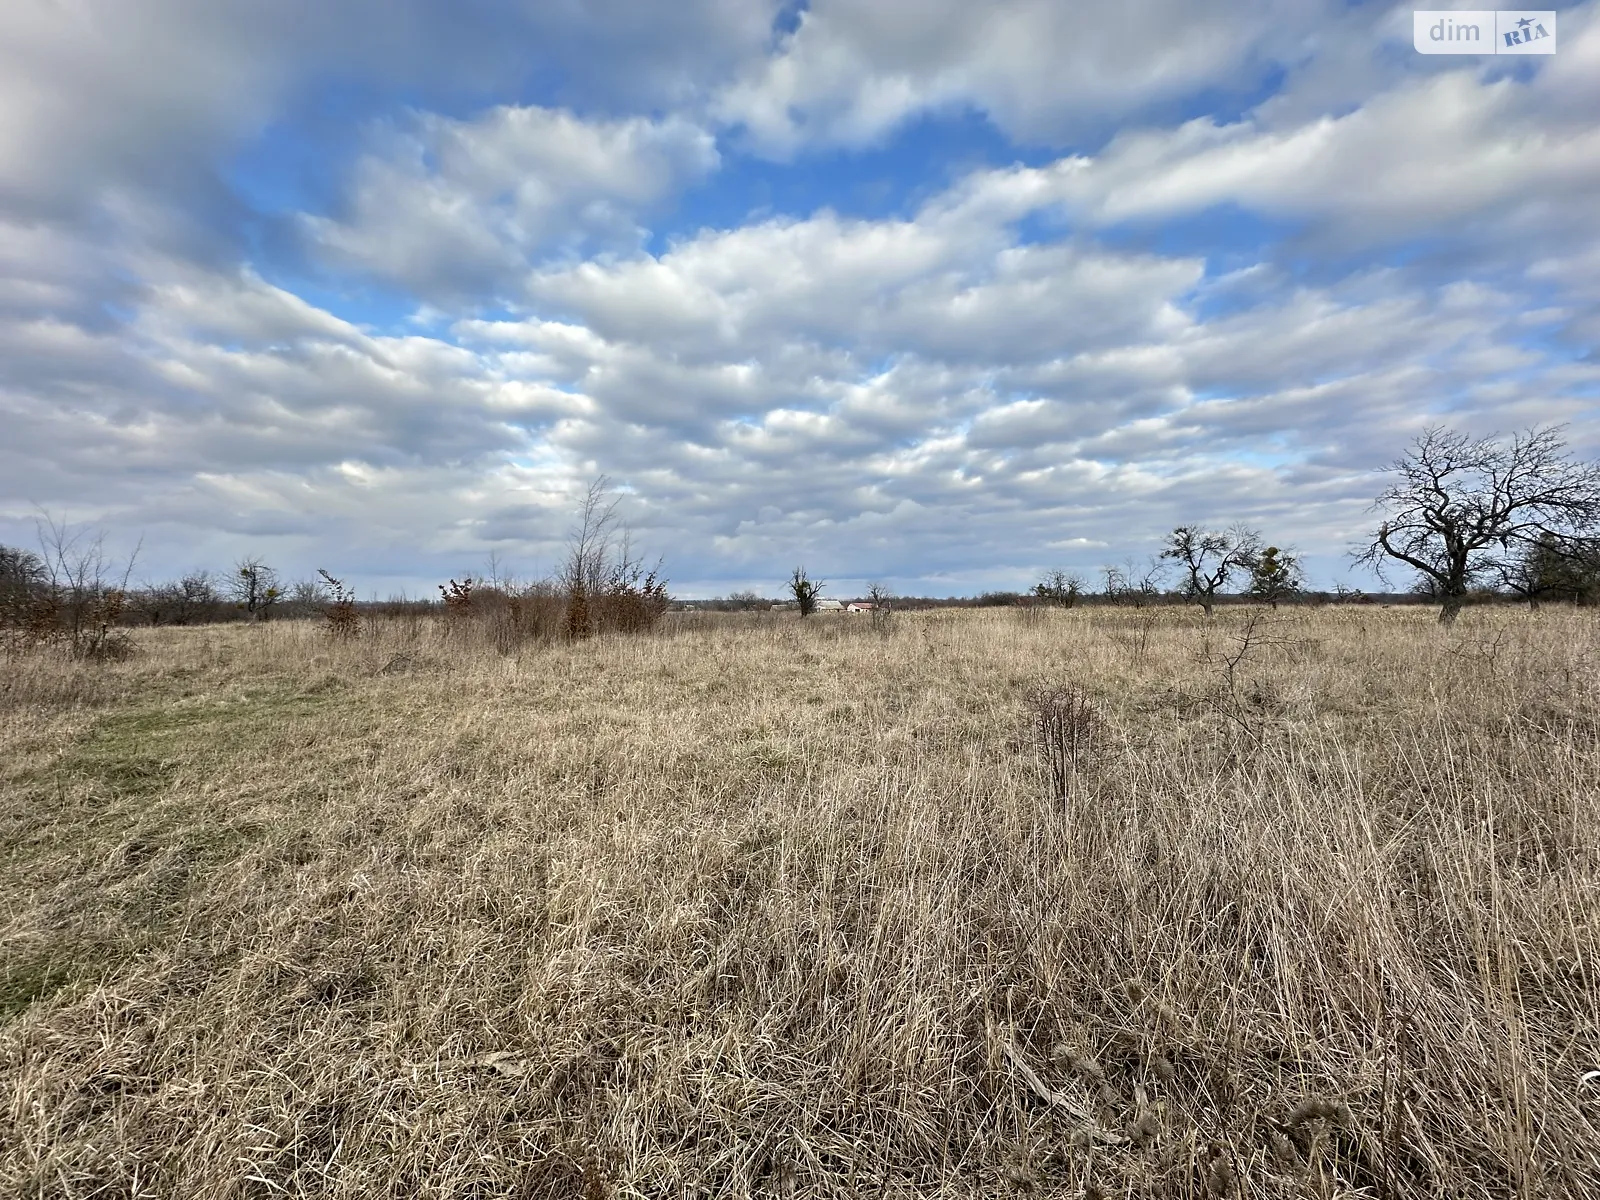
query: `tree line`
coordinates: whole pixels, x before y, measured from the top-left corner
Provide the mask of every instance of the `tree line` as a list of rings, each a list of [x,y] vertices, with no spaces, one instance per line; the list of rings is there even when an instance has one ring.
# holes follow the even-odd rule
[[[1352,555],[1387,582],[1393,570],[1405,571],[1411,592],[1440,604],[1440,621],[1451,624],[1474,596],[1515,596],[1535,608],[1544,602],[1600,603],[1600,465],[1571,456],[1560,427],[1534,428],[1507,438],[1479,438],[1436,425],[1427,429],[1386,469],[1390,480],[1371,506],[1380,520]],[[38,551],[0,545],[0,639],[10,646],[62,643],[76,656],[104,656],[119,650],[118,629],[132,623],[178,625],[320,615],[338,636],[355,636],[361,626],[354,590],[327,570],[289,584],[260,556],[241,557],[225,572],[197,570],[170,582],[133,584],[138,550],[119,562],[106,552],[103,539],[46,516],[40,520]],[[634,552],[608,481],[601,476],[585,492],[564,559],[553,578],[519,584],[496,571],[441,585],[438,602],[390,600],[389,611],[438,609],[455,619],[480,616],[498,624],[497,642],[652,628],[668,607],[667,581],[659,564],[649,568]],[[1198,604],[1209,617],[1222,596],[1240,596],[1275,606],[1306,595],[1301,556],[1242,523],[1220,529],[1187,523],[1170,531],[1146,566],[1106,566],[1097,598],[1115,603],[1143,603],[1170,595]],[[1071,606],[1093,595],[1083,576],[1059,569],[1047,572],[1026,595],[1031,602]],[[798,565],[784,588],[802,618],[816,613],[826,585]],[[877,622],[897,603],[882,584],[872,584],[867,599]],[[748,608],[768,605],[753,593],[736,593],[722,607]],[[996,593],[973,602],[1017,602],[1016,593]]]
[[[0,645],[13,650],[58,645],[79,658],[117,657],[128,649],[128,626],[175,626],[313,618],[323,621],[329,633],[340,638],[359,637],[366,619],[431,614],[442,616],[453,636],[482,638],[507,651],[524,642],[560,638],[580,639],[607,632],[637,632],[653,628],[669,606],[668,583],[660,562],[650,566],[635,551],[608,480],[600,476],[585,492],[561,562],[550,577],[519,581],[492,559],[487,574],[468,574],[438,586],[438,598],[358,602],[354,588],[327,569],[291,582],[261,556],[240,557],[227,570],[196,569],[172,581],[136,582],[138,550],[120,559],[107,552],[103,535],[42,515],[38,523],[38,550],[0,545]]]
[[[1391,479],[1371,506],[1380,521],[1351,555],[1387,583],[1396,569],[1405,572],[1411,593],[1440,604],[1439,621],[1449,625],[1473,597],[1517,597],[1536,609],[1543,601],[1600,604],[1600,464],[1576,460],[1568,451],[1561,427],[1536,428],[1504,438],[1478,438],[1441,426],[1431,426],[1385,469]],[[1229,585],[1243,585],[1236,595],[1274,605],[1305,594],[1305,575],[1297,553],[1265,542],[1259,531],[1239,523],[1223,530],[1182,524],[1165,536],[1158,554],[1142,572],[1132,566],[1103,568],[1106,598],[1144,600],[1162,594],[1166,568],[1176,568],[1179,583],[1172,593],[1201,606],[1208,617]],[[1034,586],[1035,597],[1063,605],[1073,605],[1086,591],[1082,578],[1056,569]]]
[[[1411,594],[1440,604],[1439,621],[1450,624],[1473,597],[1517,597],[1536,609],[1543,601],[1600,604],[1600,464],[1576,460],[1568,451],[1561,426],[1536,428],[1507,437],[1475,438],[1439,425],[1426,428],[1386,470],[1391,480],[1371,506],[1380,521],[1351,555],[1387,583],[1396,569],[1405,571]],[[990,593],[972,603],[1042,603],[1069,607],[1092,598],[1103,602],[1142,604],[1174,597],[1198,604],[1209,618],[1222,596],[1233,596],[1273,605],[1308,596],[1301,557],[1292,548],[1268,543],[1260,531],[1240,523],[1222,529],[1184,523],[1165,535],[1157,553],[1142,568],[1132,562],[1104,567],[1098,592],[1080,574],[1053,568],[1026,593]],[[796,566],[785,590],[803,618],[815,612],[824,585]],[[739,593],[732,607],[749,607],[754,593]],[[1358,598],[1361,594],[1340,586],[1334,599]],[[874,599],[885,600],[888,594],[874,584]]]

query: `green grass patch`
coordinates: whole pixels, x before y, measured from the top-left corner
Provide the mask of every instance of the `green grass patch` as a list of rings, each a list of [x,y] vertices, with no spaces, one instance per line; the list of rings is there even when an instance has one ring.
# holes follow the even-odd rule
[[[169,944],[219,871],[284,832],[280,820],[264,821],[259,804],[274,804],[288,743],[304,756],[320,755],[322,737],[337,724],[341,736],[351,730],[343,721],[350,700],[337,688],[322,686],[313,691],[265,688],[199,698],[172,698],[107,712],[54,754],[17,773],[0,796],[0,910],[13,914],[6,947],[0,948],[0,1021],[7,1021],[36,1004],[64,1003],[83,987],[118,973],[136,956]],[[369,721],[375,706],[363,703],[352,719]]]
[[[324,688],[316,691],[251,691],[238,696],[141,707],[108,714],[71,746],[51,770],[56,774],[104,783],[118,796],[145,796],[161,791],[180,767],[193,763],[231,759],[259,748],[266,751],[269,742],[290,722],[324,715],[341,701],[336,690]]]
[[[12,949],[0,956],[0,1024],[11,1021],[35,1003],[57,1000],[96,981],[116,962],[117,955],[107,953],[107,947],[87,942]]]

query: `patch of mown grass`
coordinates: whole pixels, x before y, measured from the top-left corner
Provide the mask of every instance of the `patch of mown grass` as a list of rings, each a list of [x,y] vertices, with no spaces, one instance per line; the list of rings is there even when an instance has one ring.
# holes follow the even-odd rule
[[[146,795],[161,790],[178,766],[199,760],[221,761],[266,743],[290,720],[320,716],[336,704],[339,698],[332,688],[314,691],[264,691],[197,702],[167,704],[117,711],[106,715],[64,753],[53,771],[106,784],[118,795]]]
[[[58,753],[14,775],[0,801],[0,837],[8,847],[12,875],[30,876],[39,859],[99,860],[120,843],[133,839],[154,847],[187,840],[180,831],[214,823],[214,816],[202,812],[215,783],[274,756],[274,742],[293,721],[324,716],[340,699],[331,692],[263,691],[196,701],[179,701],[115,710],[104,715]]]
[[[94,941],[65,941],[29,946],[9,946],[0,956],[0,1025],[10,1021],[36,1003],[55,1000],[96,980],[114,963],[116,956],[107,953],[107,948]]]
[[[217,873],[278,833],[242,795],[245,779],[273,781],[285,732],[303,721],[320,727],[340,704],[338,688],[313,691],[266,689],[200,699],[174,699],[108,711],[62,748],[13,776],[0,799],[0,909],[11,914],[0,961],[0,1023],[40,1002],[60,1003],[79,988],[115,974],[135,957],[169,943]]]
[[[25,958],[10,962],[9,958],[0,965],[0,1022],[8,1021],[36,1001],[52,997],[73,981],[74,973],[70,966],[53,957]]]

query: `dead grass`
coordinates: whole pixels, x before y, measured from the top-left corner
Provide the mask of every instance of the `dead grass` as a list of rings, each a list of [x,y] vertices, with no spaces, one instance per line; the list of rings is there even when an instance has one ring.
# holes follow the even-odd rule
[[[148,631],[127,663],[6,662],[0,705],[0,1194],[30,1197],[1172,1196],[1600,1196],[1600,1089],[1579,1080],[1599,1065],[1600,632],[1591,613],[1470,612],[1449,632],[1423,611],[1287,610],[1258,627],[1240,659],[1245,614],[1090,610],[900,614],[889,637],[843,619],[686,617],[658,636],[551,646],[508,657],[439,640],[425,620],[339,643],[304,625]],[[1055,787],[1027,697],[1068,684],[1094,709],[1094,755]]]

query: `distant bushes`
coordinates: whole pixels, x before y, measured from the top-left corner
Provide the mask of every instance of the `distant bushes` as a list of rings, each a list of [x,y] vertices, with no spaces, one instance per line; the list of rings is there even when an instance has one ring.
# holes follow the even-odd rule
[[[602,476],[586,490],[563,562],[553,577],[520,583],[492,567],[490,579],[469,575],[440,585],[438,598],[359,601],[353,584],[323,568],[313,578],[285,585],[274,567],[256,556],[241,558],[224,574],[197,569],[172,582],[131,585],[134,556],[112,563],[100,536],[43,518],[40,524],[41,553],[0,545],[0,647],[12,651],[64,646],[75,658],[111,658],[131,649],[127,625],[196,625],[233,621],[316,620],[335,641],[359,639],[381,624],[407,623],[413,637],[431,633],[457,644],[476,643],[507,653],[526,645],[612,634],[635,635],[654,631],[671,604],[662,564],[648,565],[634,552],[607,481]]]
[[[569,536],[566,558],[554,577],[523,583],[507,577],[451,579],[438,587],[444,635],[455,642],[476,642],[509,654],[526,645],[563,640],[582,640],[601,634],[641,634],[653,631],[669,608],[670,597],[661,565],[647,566],[635,553],[617,514],[617,502],[603,476],[589,486],[580,505],[577,521]]]
[[[613,563],[597,587],[574,586],[569,582],[546,580],[523,583],[500,581],[491,583],[467,578],[440,586],[444,635],[450,640],[485,644],[502,653],[511,653],[526,645],[564,640],[581,640],[602,634],[642,634],[655,630],[670,602],[666,582],[657,569],[645,569],[635,562],[623,560]]]
[[[132,645],[119,627],[128,607],[128,579],[133,569],[134,557],[115,563],[106,551],[103,538],[45,516],[39,523],[40,553],[0,546],[0,638],[9,651],[45,647],[60,648],[76,659],[108,659],[124,657]]]

